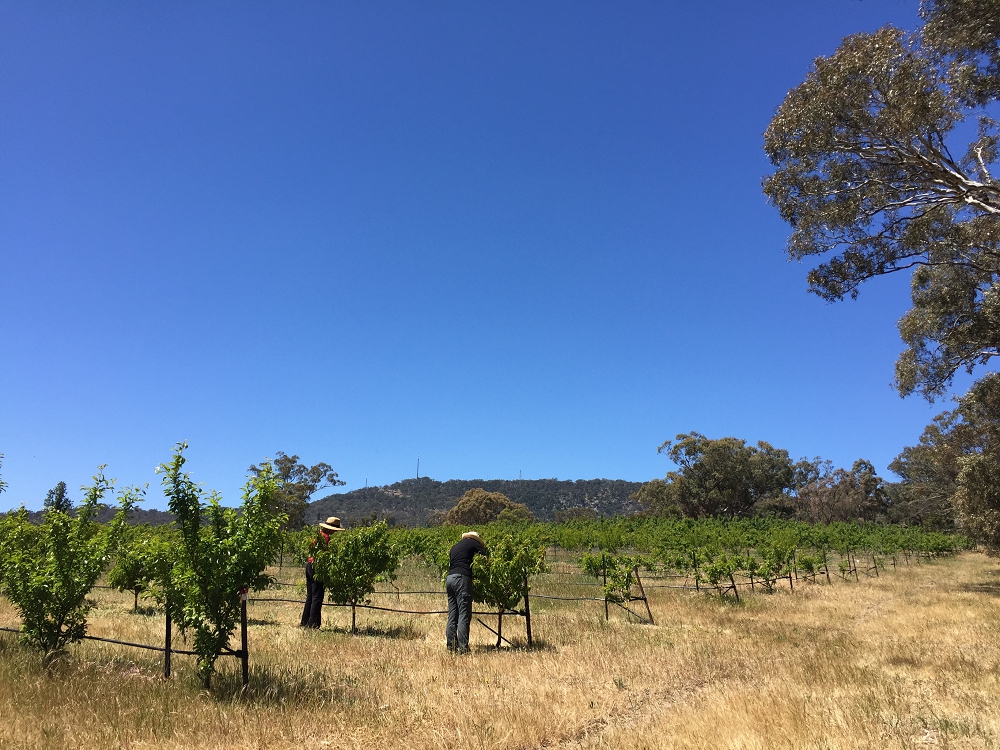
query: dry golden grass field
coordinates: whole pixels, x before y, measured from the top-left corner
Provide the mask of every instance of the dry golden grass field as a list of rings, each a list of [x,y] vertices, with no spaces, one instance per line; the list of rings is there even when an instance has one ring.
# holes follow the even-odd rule
[[[717,596],[661,588],[648,590],[656,627],[625,622],[621,609],[605,624],[602,604],[532,600],[537,649],[495,651],[493,635],[474,623],[472,655],[452,658],[443,645],[444,619],[359,611],[359,635],[348,634],[349,611],[328,607],[323,631],[300,631],[296,605],[256,603],[250,606],[251,689],[241,694],[237,660],[223,658],[211,692],[201,691],[190,657],[174,656],[174,677],[163,680],[160,654],[93,642],[76,645],[50,672],[42,669],[39,656],[16,645],[16,636],[0,633],[0,748],[200,748],[927,748],[987,748],[1000,744],[1000,561],[971,553],[851,582],[800,584],[794,591],[746,597],[742,604],[721,603]],[[155,644],[163,643],[163,615],[131,613],[131,595],[96,589],[90,634]],[[440,609],[443,596],[378,597],[381,603],[424,609]],[[412,563],[396,585],[412,589],[434,586],[434,576]],[[549,576],[534,587],[538,592],[574,592],[562,577]],[[17,625],[16,611],[0,599],[0,625]],[[523,623],[510,617],[504,632],[523,642]]]

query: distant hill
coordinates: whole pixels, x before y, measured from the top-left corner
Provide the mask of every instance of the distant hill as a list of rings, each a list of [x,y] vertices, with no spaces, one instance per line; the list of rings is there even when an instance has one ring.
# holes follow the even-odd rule
[[[375,517],[392,519],[396,525],[426,526],[434,512],[447,512],[468,489],[482,488],[492,492],[501,492],[512,500],[525,504],[540,521],[554,521],[556,511],[574,508],[588,508],[603,516],[629,515],[641,510],[637,504],[629,500],[629,496],[640,488],[642,483],[603,479],[583,480],[451,480],[443,482],[427,478],[400,481],[391,485],[365,488],[330,495],[309,504],[305,517],[309,525],[330,516],[339,516],[348,527]],[[163,525],[175,520],[171,513],[154,509],[133,508],[129,518],[131,524]],[[97,514],[97,521],[109,522],[118,508],[101,505]],[[41,511],[29,511],[29,518],[34,522],[41,521]]]
[[[516,502],[525,504],[541,522],[555,520],[555,511],[581,507],[588,508],[603,516],[626,515],[637,512],[641,508],[628,497],[640,488],[642,483],[603,479],[564,481],[553,479],[525,480],[452,480],[443,482],[427,478],[400,481],[391,485],[358,489],[348,492],[332,494],[309,504],[306,513],[306,521],[311,524],[330,516],[339,516],[348,526],[373,517],[392,518],[397,525],[426,526],[434,511],[447,512],[468,489],[482,488],[492,492],[500,492]]]

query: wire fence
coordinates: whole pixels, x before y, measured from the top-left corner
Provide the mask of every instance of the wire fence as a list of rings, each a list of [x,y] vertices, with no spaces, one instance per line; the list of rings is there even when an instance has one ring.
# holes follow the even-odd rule
[[[890,563],[895,570],[899,564],[896,555],[885,556],[880,560],[875,553],[850,553],[840,556],[840,560],[826,560],[822,568],[800,572],[794,566],[779,578],[751,578],[738,580],[735,574],[727,581],[705,582],[698,571],[681,573],[664,569],[647,571],[644,583],[637,565],[631,573],[637,591],[625,591],[616,596],[608,590],[606,561],[602,579],[583,581],[551,580],[551,576],[586,576],[580,566],[569,560],[552,560],[545,571],[530,581],[525,577],[523,608],[471,612],[479,624],[497,636],[497,647],[502,642],[514,646],[501,632],[503,617],[516,616],[524,619],[528,646],[533,644],[530,602],[534,599],[562,602],[587,602],[604,603],[606,620],[613,605],[641,623],[655,624],[646,592],[647,588],[683,590],[702,592],[717,592],[722,599],[731,594],[738,600],[740,589],[773,591],[778,584],[787,581],[790,592],[794,590],[796,581],[811,584],[832,583],[834,577],[859,581],[862,574],[871,577],[879,577],[879,569]],[[244,686],[249,683],[249,654],[247,634],[247,604],[293,604],[304,608],[306,600],[279,596],[254,596],[244,593],[241,597],[241,649],[224,648],[222,655],[241,659]],[[164,677],[171,677],[171,655],[198,656],[196,651],[172,647],[172,624],[169,612],[165,612],[164,645],[149,644],[85,634],[82,639],[163,653]],[[388,607],[366,602],[345,603],[323,602],[322,606],[349,608],[360,609],[410,616],[438,616],[449,614],[449,609],[416,609]],[[446,591],[423,588],[408,590],[394,586],[373,592],[373,596],[447,596]],[[572,596],[541,592],[552,587],[562,588],[567,586],[589,587],[603,590],[600,596]],[[428,581],[427,573],[410,572],[399,575],[396,579]],[[303,582],[274,581],[271,586],[302,588]],[[496,631],[478,617],[495,615],[498,619]],[[646,615],[632,610],[633,603],[645,604]],[[0,632],[21,633],[21,628],[0,627]],[[831,565],[835,561],[837,565],[836,572],[831,576]],[[654,583],[682,579],[683,583]],[[113,589],[103,583],[94,588]],[[909,565],[910,554],[906,556],[904,564]]]

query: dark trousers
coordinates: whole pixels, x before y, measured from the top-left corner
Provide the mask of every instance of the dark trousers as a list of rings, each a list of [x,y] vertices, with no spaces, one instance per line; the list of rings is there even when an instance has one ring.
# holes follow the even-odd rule
[[[469,635],[472,612],[472,582],[471,577],[459,574],[449,574],[446,579],[446,587],[448,602],[448,617],[446,630],[447,648],[460,653],[469,651]]]
[[[317,628],[321,627],[322,604],[325,596],[325,590],[322,584],[314,579],[312,562],[308,562],[305,569],[306,581],[306,599],[300,625],[304,627]]]

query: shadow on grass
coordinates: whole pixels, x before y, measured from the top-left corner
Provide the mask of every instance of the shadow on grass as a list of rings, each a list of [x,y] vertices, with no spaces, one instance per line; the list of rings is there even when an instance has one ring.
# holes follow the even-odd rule
[[[276,620],[272,619],[248,618],[247,623],[251,626],[276,626],[281,624]]]
[[[407,623],[400,625],[385,626],[379,623],[358,626],[354,632],[348,627],[338,625],[327,628],[323,628],[320,632],[352,635],[366,637],[379,637],[400,640],[416,640],[424,638],[424,633],[416,629],[412,623]]]
[[[962,592],[975,593],[985,594],[996,597],[1000,597],[1000,581],[996,582],[978,582],[963,584],[958,587]]]
[[[326,670],[311,670],[306,667],[289,667],[281,665],[251,663],[248,687],[243,686],[240,671],[227,668],[216,673],[212,678],[211,697],[217,702],[270,706],[287,705],[327,705],[331,704],[350,705],[372,699],[373,693],[354,676],[342,673],[332,673]]]

